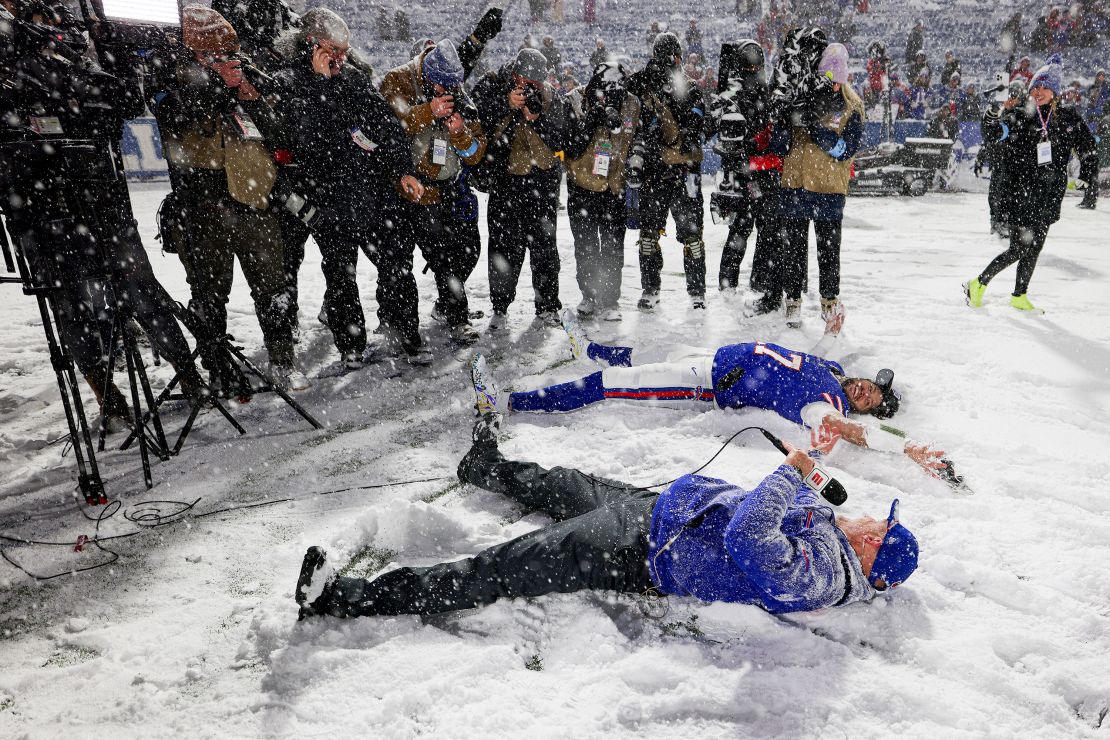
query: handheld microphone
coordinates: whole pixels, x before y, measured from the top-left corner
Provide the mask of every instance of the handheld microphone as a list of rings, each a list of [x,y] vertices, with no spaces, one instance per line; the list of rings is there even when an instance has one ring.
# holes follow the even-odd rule
[[[815,462],[813,470],[804,479],[805,484],[832,504],[838,506],[842,505],[847,500],[847,492],[841,483],[834,478],[821,466]],[[789,455],[789,451],[782,441],[765,429],[759,428],[757,429],[778,449],[785,455]]]

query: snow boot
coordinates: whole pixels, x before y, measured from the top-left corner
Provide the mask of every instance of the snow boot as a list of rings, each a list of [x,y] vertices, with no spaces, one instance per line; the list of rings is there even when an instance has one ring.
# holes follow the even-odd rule
[[[801,313],[801,299],[787,299],[785,303],[786,307],[786,323],[787,327],[796,329],[800,328],[802,324]]]
[[[477,342],[480,337],[476,330],[468,323],[463,322],[455,325],[450,328],[449,333],[451,340],[457,345],[471,345]]]
[[[706,307],[706,300],[704,295],[690,295],[691,303],[691,307],[696,310],[704,310]]]
[[[576,359],[580,360],[587,359],[587,352],[589,344],[589,340],[585,332],[572,311],[565,307],[560,314],[563,329],[566,331],[571,344],[572,353]]]
[[[474,444],[486,447],[496,447],[499,440],[500,430],[503,419],[503,415],[495,411],[489,413],[481,414],[475,424],[472,431],[472,440]]]
[[[327,559],[326,551],[316,546],[311,546],[306,552],[303,559],[294,595],[299,608],[298,622],[310,616],[324,615],[332,592],[335,574]]]
[[[1019,295],[1011,296],[1010,306],[1014,308],[1023,311],[1040,314],[1044,313],[1043,309],[1037,308],[1031,303],[1027,297],[1027,294],[1023,294]]]
[[[654,310],[660,302],[660,296],[658,291],[649,289],[645,289],[637,305],[638,309],[649,312]]]
[[[533,320],[533,326],[542,327],[548,327],[552,328],[561,327],[561,323],[558,315],[556,311],[541,311],[536,313],[535,317]]]
[[[980,282],[977,277],[963,284],[967,305],[971,307],[981,307],[983,298],[987,285]]]

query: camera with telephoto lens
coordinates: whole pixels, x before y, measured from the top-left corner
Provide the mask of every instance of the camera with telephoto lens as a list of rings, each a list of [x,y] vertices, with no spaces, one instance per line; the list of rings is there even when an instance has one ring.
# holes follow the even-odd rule
[[[469,122],[476,122],[480,116],[476,105],[463,88],[460,86],[447,89],[446,94],[452,96],[454,105],[454,110],[465,120]]]
[[[646,149],[642,142],[637,141],[633,145],[630,155],[625,166],[625,178],[627,186],[632,189],[638,189],[643,186]]]

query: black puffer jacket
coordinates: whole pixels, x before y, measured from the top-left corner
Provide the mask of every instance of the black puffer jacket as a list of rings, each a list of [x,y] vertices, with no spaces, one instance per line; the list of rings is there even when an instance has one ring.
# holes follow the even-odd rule
[[[1081,158],[1082,167],[1087,170],[1094,159],[1096,142],[1088,127],[1074,108],[1056,103],[1037,109],[1031,102],[1003,112],[999,119],[989,115],[983,120],[982,129],[984,142],[997,142],[996,153],[1005,168],[1007,183],[1003,207],[1013,224],[1024,226],[1055,223],[1060,217],[1060,207],[1068,182],[1067,165],[1073,151]],[[1041,118],[1047,122],[1047,132],[1052,151],[1051,164],[1038,165],[1038,145],[1043,139]]]
[[[395,185],[402,176],[414,174],[409,142],[398,120],[371,80],[360,71],[347,67],[338,76],[329,78],[316,74],[307,67],[282,71],[277,77],[280,88],[280,101],[275,107],[283,117],[284,143],[293,154],[299,191],[324,205],[349,202],[367,194],[392,197]]]

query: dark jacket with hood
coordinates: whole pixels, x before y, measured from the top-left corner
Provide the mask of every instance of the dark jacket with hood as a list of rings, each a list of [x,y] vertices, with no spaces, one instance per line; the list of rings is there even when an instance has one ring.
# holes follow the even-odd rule
[[[339,75],[329,78],[315,73],[306,63],[277,75],[281,91],[279,107],[285,123],[286,144],[296,164],[296,187],[309,198],[329,206],[360,201],[368,197],[388,199],[394,198],[394,186],[401,177],[414,174],[409,141],[394,113],[367,75],[348,66]]]
[[[984,142],[997,142],[996,154],[1004,163],[1008,185],[1004,196],[1005,208],[1012,224],[1024,226],[1055,223],[1060,217],[1060,208],[1068,183],[1067,165],[1073,151],[1081,158],[1081,166],[1085,172],[1094,167],[1097,173],[1096,141],[1079,114],[1074,108],[1055,101],[1038,109],[1030,98],[1026,104],[1004,111],[999,118],[988,114],[981,125]],[[1038,165],[1038,145],[1043,140],[1042,118],[1047,124],[1047,136],[1051,146],[1051,164]]]
[[[508,95],[512,88],[510,64],[498,72],[486,75],[475,86],[473,96],[488,143],[482,169],[491,187],[516,187],[520,177],[528,177],[555,182],[557,187],[559,169],[556,154],[565,148],[571,114],[569,106],[553,87],[545,83],[542,92],[542,114],[535,122],[526,121],[522,111],[509,108]]]

